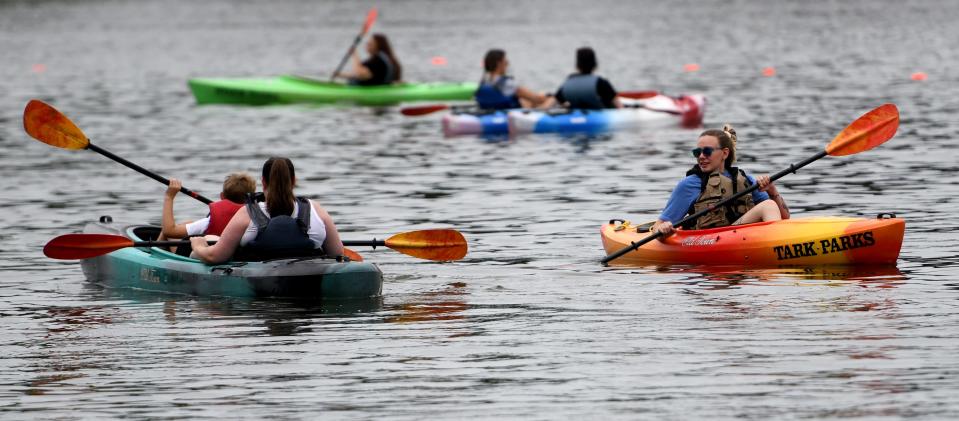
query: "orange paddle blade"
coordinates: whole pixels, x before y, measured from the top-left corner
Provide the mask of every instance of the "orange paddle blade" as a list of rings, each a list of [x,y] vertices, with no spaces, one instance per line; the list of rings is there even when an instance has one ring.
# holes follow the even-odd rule
[[[468,248],[467,243],[462,234],[455,230],[447,229],[433,229],[401,233],[393,236],[385,241],[386,246],[392,249],[411,256],[436,261],[448,261],[459,260],[466,255]]]
[[[362,256],[360,254],[353,250],[344,247],[343,254],[343,255],[347,257],[352,261],[357,262],[361,262],[364,260]]]
[[[420,106],[406,107],[401,109],[401,114],[408,116],[417,116],[429,114],[438,111],[444,110],[449,108],[449,105],[440,104],[435,105],[430,105]]]
[[[367,33],[374,23],[376,19],[377,15],[377,10],[374,6],[368,13],[362,32],[363,36]]]
[[[69,260],[84,259],[99,256],[120,249],[134,246],[134,241],[128,238],[116,235],[98,234],[69,234],[56,237],[45,245],[43,251],[46,256],[51,258]]]
[[[899,113],[897,107],[893,104],[884,104],[865,114],[853,122],[837,135],[826,148],[826,154],[833,156],[841,156],[854,154],[871,149],[885,142],[893,137],[898,129],[899,121]]]
[[[89,145],[89,141],[79,128],[64,115],[51,106],[41,101],[33,99],[29,102],[24,110],[23,121],[25,131],[32,137],[49,145],[61,148],[74,150],[85,149]]]
[[[659,95],[659,92],[655,91],[627,91],[623,92],[618,92],[617,95],[625,98],[634,99],[645,99],[654,97]]]

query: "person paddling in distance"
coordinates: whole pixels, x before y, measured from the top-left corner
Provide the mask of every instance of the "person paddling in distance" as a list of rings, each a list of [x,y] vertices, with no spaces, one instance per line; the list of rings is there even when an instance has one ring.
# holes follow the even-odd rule
[[[380,33],[374,33],[364,46],[370,56],[367,60],[361,61],[355,49],[352,54],[353,68],[352,72],[339,72],[333,77],[343,77],[348,79],[351,84],[365,86],[388,85],[402,80],[402,66],[396,58],[388,38]]]
[[[518,108],[533,108],[545,103],[547,96],[518,85],[514,78],[506,74],[509,64],[504,50],[498,49],[490,49],[484,57],[484,73],[474,97],[480,109],[495,110]]]
[[[540,106],[540,108],[550,108],[558,104],[567,108],[586,109],[623,108],[616,91],[608,80],[593,74],[597,66],[597,62],[594,50],[589,47],[581,47],[576,52],[576,67],[578,72],[570,75],[551,98]]]
[[[207,217],[193,221],[188,221],[178,224],[175,221],[173,210],[174,201],[183,185],[179,179],[170,179],[165,195],[162,211],[161,233],[158,240],[185,238],[189,236],[206,235],[209,240],[216,240],[237,211],[242,208],[248,194],[254,193],[256,186],[254,179],[248,173],[232,173],[225,178],[219,200],[209,204],[209,213]]]
[[[704,131],[699,137],[696,148],[692,151],[698,162],[675,187],[665,208],[650,230],[661,232],[664,237],[671,235],[676,229],[672,224],[686,216],[707,208],[755,183],[759,184],[759,189],[732,202],[709,212],[681,228],[688,229],[702,229],[767,221],[774,221],[790,218],[790,213],[784,200],[766,174],[755,178],[733,165],[736,160],[736,131],[728,124],[721,130],[713,129]]]
[[[262,173],[263,197],[248,196],[245,206],[239,210],[230,221],[215,244],[209,246],[205,239],[193,236],[190,242],[198,259],[211,264],[221,263],[231,259],[235,253],[240,257],[259,260],[267,258],[320,255],[333,256],[343,256],[344,249],[333,219],[320,204],[293,194],[293,189],[296,183],[295,171],[292,161],[283,157],[271,157],[263,165]]]

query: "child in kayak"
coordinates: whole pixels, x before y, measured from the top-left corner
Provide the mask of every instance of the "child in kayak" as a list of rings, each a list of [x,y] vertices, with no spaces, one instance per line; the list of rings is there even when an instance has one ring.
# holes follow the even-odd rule
[[[737,139],[735,130],[728,124],[721,130],[706,130],[700,136],[696,147],[692,151],[698,162],[675,187],[665,208],[651,230],[660,232],[665,236],[671,235],[676,229],[672,224],[688,215],[710,207],[755,183],[759,184],[759,189],[728,204],[716,208],[681,228],[688,229],[702,229],[767,221],[775,221],[789,218],[790,214],[784,200],[767,175],[754,178],[734,166]]]
[[[394,55],[391,45],[386,36],[380,33],[374,33],[366,44],[366,49],[370,57],[366,61],[361,61],[355,49],[352,54],[353,72],[341,72],[333,76],[347,78],[351,84],[365,86],[388,85],[402,80],[402,67]]]
[[[532,91],[517,84],[513,77],[506,74],[509,63],[503,50],[499,49],[490,49],[484,57],[484,74],[474,97],[480,109],[495,110],[517,108],[534,108],[547,101],[547,97],[540,93]]]
[[[262,175],[263,193],[261,197],[248,196],[246,205],[237,211],[215,244],[209,246],[205,238],[191,236],[191,244],[196,257],[205,262],[213,264],[228,261],[235,255],[252,260],[260,260],[268,258],[322,255],[331,256],[342,256],[344,249],[333,219],[320,204],[293,194],[296,179],[293,164],[288,158],[272,157],[263,164]]]
[[[171,179],[165,194],[162,212],[162,228],[159,240],[178,238],[200,235],[217,236],[221,233],[236,212],[242,207],[246,200],[246,196],[255,192],[256,185],[254,180],[248,173],[234,173],[227,176],[224,181],[219,201],[215,201],[209,205],[209,213],[207,217],[194,221],[187,221],[176,225],[173,213],[173,203],[182,186],[181,180]]]
[[[539,108],[549,108],[559,104],[567,108],[588,109],[623,108],[616,91],[608,80],[592,74],[597,66],[596,54],[591,47],[583,47],[576,50],[576,65],[578,72],[570,75],[553,96]]]

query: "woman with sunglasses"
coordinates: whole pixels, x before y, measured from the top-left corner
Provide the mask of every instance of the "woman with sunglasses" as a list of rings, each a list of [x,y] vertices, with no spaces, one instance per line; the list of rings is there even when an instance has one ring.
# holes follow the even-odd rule
[[[774,221],[789,218],[789,211],[782,197],[766,175],[753,178],[733,165],[736,159],[736,132],[728,123],[720,130],[706,130],[700,136],[696,147],[692,152],[698,161],[675,188],[665,208],[651,230],[660,232],[665,236],[671,235],[675,229],[673,223],[691,214],[708,208],[757,182],[760,187],[752,193],[715,209],[684,225],[682,229],[702,229],[767,221]]]

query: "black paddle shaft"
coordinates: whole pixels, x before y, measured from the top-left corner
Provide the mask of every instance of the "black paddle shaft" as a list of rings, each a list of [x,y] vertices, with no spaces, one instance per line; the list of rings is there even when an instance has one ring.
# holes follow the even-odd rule
[[[690,221],[695,220],[709,212],[717,208],[754,191],[759,188],[758,182],[750,186],[750,187],[731,196],[701,211],[692,214],[678,221],[675,225],[680,226]],[[613,260],[629,252],[634,250],[651,241],[662,236],[662,232],[657,232],[637,242],[631,242],[629,246],[623,248],[605,257],[601,262],[604,265]],[[770,183],[790,173],[794,173],[799,169],[823,157],[827,156],[827,152],[824,150],[796,164],[790,164],[789,168],[783,170],[771,176],[770,177]]]
[[[170,182],[169,180],[150,171],[136,164],[114,154],[91,143],[89,143],[86,148],[94,151],[128,167],[168,186]],[[185,194],[206,204],[212,203],[211,200],[195,192],[184,187],[181,187],[180,192]]]
[[[330,78],[330,82],[334,81],[336,76],[342,69],[347,61],[361,41],[363,36],[365,32],[356,36],[356,37],[351,47],[349,48],[339,64],[333,73]]]
[[[382,240],[376,240],[375,237],[372,241],[358,240],[350,240],[342,241],[343,247],[356,246],[367,246],[371,247],[375,250],[376,246],[386,246],[386,242]]]

